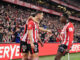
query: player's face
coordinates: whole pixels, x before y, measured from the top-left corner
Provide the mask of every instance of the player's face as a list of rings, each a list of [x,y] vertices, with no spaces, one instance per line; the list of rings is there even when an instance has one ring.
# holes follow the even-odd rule
[[[43,18],[43,13],[40,13],[38,16],[41,21]]]
[[[66,23],[66,18],[63,16],[60,17],[60,22],[62,23]]]

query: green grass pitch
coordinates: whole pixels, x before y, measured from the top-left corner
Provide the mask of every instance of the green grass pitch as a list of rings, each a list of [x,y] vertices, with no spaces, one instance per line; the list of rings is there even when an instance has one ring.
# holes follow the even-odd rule
[[[80,53],[72,53],[74,54],[70,54],[70,60],[80,60]],[[43,56],[38,59],[40,60],[54,60],[54,57],[56,56]],[[60,60],[68,60],[68,55],[67,55],[65,56]],[[20,59],[14,59],[17,60],[22,60]]]

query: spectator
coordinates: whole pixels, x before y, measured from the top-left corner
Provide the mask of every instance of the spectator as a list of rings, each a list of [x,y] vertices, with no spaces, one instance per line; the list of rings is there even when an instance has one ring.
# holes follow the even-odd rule
[[[17,28],[14,34],[15,38],[14,38],[16,43],[20,43],[20,30],[21,29]]]
[[[2,42],[2,40],[6,42],[15,42],[19,43],[20,42],[20,38],[21,38],[23,34],[24,26],[28,17],[29,17],[32,12],[35,12],[35,10],[23,8],[24,7],[19,6],[15,5],[17,6],[10,4],[9,6],[7,3],[3,4],[3,2],[0,2],[0,8],[1,6],[0,11],[0,42]],[[54,33],[51,37],[50,36],[49,42],[55,42],[56,37],[55,33],[56,35],[56,32],[60,31],[61,28],[62,30],[63,25],[59,22],[59,18],[60,17],[56,16],[46,13],[44,13],[45,15],[43,19],[40,24],[40,26],[43,26],[44,28],[48,28],[52,30]],[[80,36],[80,22],[71,20],[69,21],[72,21],[75,27],[75,34],[76,36]],[[46,33],[44,32],[40,32],[41,37],[44,42],[45,38]],[[58,10],[60,11],[59,8]],[[53,9],[55,9],[54,7]],[[8,36],[8,40],[7,38]]]

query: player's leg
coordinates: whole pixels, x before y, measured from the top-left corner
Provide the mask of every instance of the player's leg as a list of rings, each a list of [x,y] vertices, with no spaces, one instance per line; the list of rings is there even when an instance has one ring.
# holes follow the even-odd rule
[[[60,60],[63,55],[61,52],[58,52],[55,58],[55,60]]]
[[[35,47],[34,52],[34,59],[32,60],[39,60],[38,51],[39,53],[38,43],[34,43]]]
[[[20,51],[22,54],[22,60],[27,60],[28,58],[28,54],[27,43],[22,41],[20,43]]]
[[[39,60],[38,51],[39,51],[38,48],[38,43],[34,43],[35,47],[34,49],[32,48],[29,49],[32,56],[32,60]],[[31,45],[30,46],[31,48]]]
[[[32,56],[29,50],[28,55],[28,60],[32,60]]]
[[[60,60],[62,56],[64,56],[66,54],[65,49],[68,47],[66,45],[62,44],[61,44],[58,49],[57,56],[56,54],[55,60]]]
[[[22,53],[22,60],[28,60],[28,54],[26,53]]]
[[[39,60],[39,58],[38,53],[33,53],[35,54],[32,54],[33,59],[31,60]]]

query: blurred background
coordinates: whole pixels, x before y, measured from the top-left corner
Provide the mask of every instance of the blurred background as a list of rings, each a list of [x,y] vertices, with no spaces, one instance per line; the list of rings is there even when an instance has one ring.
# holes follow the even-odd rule
[[[57,48],[59,44],[59,41],[57,39],[58,35],[61,31],[62,27],[63,29],[63,24],[60,23],[59,19],[62,14],[63,13],[67,13],[69,16],[69,21],[72,22],[75,28],[74,37],[74,43],[73,47],[71,51],[73,53],[74,53],[75,51],[75,54],[71,54],[70,55],[70,60],[80,60],[80,53],[76,53],[77,51],[78,52],[80,52],[80,43],[79,45],[80,41],[80,0],[0,0],[0,47],[4,47],[3,50],[2,50],[2,48],[0,48],[1,54],[2,52],[3,51],[4,55],[3,53],[2,56],[0,56],[1,59],[6,58],[3,60],[7,59],[8,55],[8,54],[11,56],[10,53],[7,53],[4,52],[5,51],[11,51],[11,46],[18,46],[19,48],[19,44],[24,32],[24,25],[25,25],[28,18],[31,14],[32,13],[36,12],[37,11],[42,11],[44,14],[44,18],[41,20],[40,25],[40,26],[45,28],[46,29],[51,29],[53,34],[51,34],[49,35],[48,33],[40,31],[39,32],[41,39],[45,44],[43,48],[40,47],[40,56],[47,55],[51,55],[53,55],[51,56],[41,57],[40,58],[40,60],[51,60],[56,56],[53,56],[54,55],[57,53]],[[67,56],[62,59],[64,60],[68,60]],[[21,56],[22,55],[18,54],[20,56],[15,55],[19,58],[21,58]],[[19,49],[16,47],[14,52]],[[10,48],[9,50],[7,49],[9,48],[5,48],[6,46]],[[15,59],[16,59],[16,57],[12,57]],[[10,56],[10,58],[11,60],[12,58]]]
[[[32,13],[38,11],[43,11],[44,13],[44,17],[40,24],[40,26],[41,26],[45,28],[51,29],[53,32],[53,34],[49,36],[48,37],[47,33],[43,32],[40,31],[40,35],[42,40],[44,41],[42,42],[47,42],[48,44],[48,42],[52,43],[57,42],[56,39],[57,36],[59,31],[61,30],[63,26],[59,21],[59,17],[60,17],[63,12],[64,14],[64,12],[69,14],[70,16],[69,21],[70,21],[74,24],[75,28],[74,41],[75,43],[80,42],[80,3],[79,5],[80,1],[78,0],[22,0],[17,1],[17,4],[15,0],[12,1],[8,0],[0,0],[0,39],[1,37],[0,42],[11,43],[9,42],[14,42],[19,43],[20,41],[20,39],[23,35],[24,30],[24,26],[27,20],[27,19],[31,14]],[[19,1],[23,2],[21,4]],[[23,3],[24,2],[24,5]],[[46,38],[47,37],[49,38]]]

